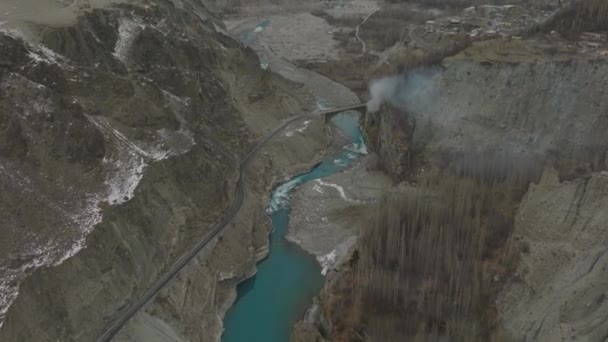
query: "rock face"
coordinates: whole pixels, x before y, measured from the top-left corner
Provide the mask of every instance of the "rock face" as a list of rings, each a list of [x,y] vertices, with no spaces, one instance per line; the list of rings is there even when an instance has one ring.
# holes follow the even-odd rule
[[[229,37],[198,1],[158,1],[142,5],[119,5],[83,12],[72,26],[37,26],[38,41],[24,41],[16,32],[0,33],[0,198],[2,218],[0,246],[1,314],[9,307],[0,334],[1,341],[94,341],[113,319],[165,272],[178,258],[203,237],[233,201],[239,162],[259,137],[267,133],[290,114],[303,112],[312,102],[305,92],[294,90],[291,83],[262,71],[254,54]],[[204,251],[139,315],[126,326],[117,339],[151,341],[158,337],[157,330],[176,340],[213,341],[221,332],[221,319],[234,297],[234,285],[255,271],[255,262],[265,254],[269,227],[264,211],[265,196],[282,171],[314,159],[328,143],[321,122],[314,122],[305,136],[292,140],[282,137],[281,147],[272,147],[248,169],[245,204],[227,232]],[[270,158],[288,150],[290,158]]]
[[[608,205],[608,175],[604,172],[571,181],[560,182],[556,171],[548,168],[539,184],[532,186],[521,204],[517,215],[514,234],[522,252],[514,281],[510,282],[500,294],[498,304],[503,327],[514,340],[534,340],[538,341],[575,340],[602,341],[606,338],[608,307],[605,299],[608,286],[606,271],[608,264],[608,241],[605,222]]]
[[[407,173],[412,169],[414,162],[413,158],[414,154],[413,137],[416,124],[415,119],[405,111],[389,105],[383,105],[376,113],[367,113],[363,127],[366,136],[366,140],[371,149],[377,152],[380,158],[380,164],[383,170],[395,180],[398,181],[404,179]]]
[[[547,155],[561,163],[559,169],[561,177],[573,177],[583,169],[594,170],[605,167],[606,140],[603,133],[608,126],[608,120],[604,114],[608,109],[608,102],[600,100],[606,97],[605,77],[608,70],[605,60],[577,56],[570,58],[563,56],[544,56],[529,46],[503,44],[501,55],[495,53],[497,46],[482,43],[442,62],[441,66],[412,72],[402,77],[397,90],[391,101],[393,108],[386,106],[377,113],[367,114],[366,131],[371,147],[379,153],[386,168],[392,175],[398,175],[404,168],[405,157],[416,151],[465,150],[485,150],[498,148],[503,151]]]
[[[540,154],[549,153],[559,159],[570,158],[585,158],[602,155],[606,148],[606,141],[603,132],[608,124],[604,114],[608,108],[608,102],[600,100],[606,96],[605,78],[608,68],[604,60],[588,60],[583,58],[567,61],[556,58],[536,59],[514,58],[503,61],[488,61],[484,55],[466,58],[466,50],[463,54],[443,62],[444,69],[438,69],[429,76],[422,79],[413,78],[403,90],[407,92],[403,100],[410,111],[421,114],[432,121],[433,138],[430,147],[434,149],[482,149],[500,146],[506,150],[521,151],[525,150]],[[593,166],[601,167],[603,160],[592,160]]]

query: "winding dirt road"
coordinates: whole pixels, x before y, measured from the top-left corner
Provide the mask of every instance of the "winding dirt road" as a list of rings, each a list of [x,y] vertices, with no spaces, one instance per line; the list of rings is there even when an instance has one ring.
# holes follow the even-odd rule
[[[373,15],[379,11],[377,10],[367,15],[362,21],[362,22],[357,25],[355,29],[355,36],[357,40],[358,40],[362,47],[362,53],[365,54],[367,53],[367,48],[366,44],[364,40],[360,38],[360,27],[366,23],[372,15]]]

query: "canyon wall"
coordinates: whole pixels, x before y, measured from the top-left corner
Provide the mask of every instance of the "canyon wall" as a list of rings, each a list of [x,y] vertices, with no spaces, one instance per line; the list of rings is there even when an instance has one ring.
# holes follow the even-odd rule
[[[605,136],[608,106],[606,101],[608,65],[603,59],[581,55],[546,54],[532,41],[515,42],[491,41],[478,43],[436,66],[405,74],[387,104],[365,118],[364,127],[369,146],[380,155],[382,167],[400,184],[382,205],[368,207],[369,212],[378,214],[377,223],[370,225],[348,261],[330,276],[319,300],[324,315],[313,323],[326,340],[387,340],[396,339],[486,341],[532,340],[545,341],[566,338],[605,339],[605,284],[601,278],[608,242],[601,224],[605,187],[604,183],[608,140]],[[424,212],[445,202],[454,218],[441,221],[441,213],[425,216]],[[434,220],[439,220],[456,231],[435,230]],[[473,219],[463,226],[474,231],[460,230],[459,219]],[[466,209],[458,215],[463,206],[480,204],[479,209]],[[485,198],[479,202],[467,197],[476,193]],[[457,251],[464,245],[467,253]],[[449,266],[450,261],[463,264]],[[481,184],[470,184],[470,178]],[[450,202],[455,193],[459,199]],[[450,275],[457,268],[458,276]]]

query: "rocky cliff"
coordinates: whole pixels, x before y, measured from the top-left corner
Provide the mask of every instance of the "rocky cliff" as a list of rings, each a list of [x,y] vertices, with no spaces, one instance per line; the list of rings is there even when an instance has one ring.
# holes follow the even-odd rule
[[[368,209],[368,213],[383,211],[376,224],[368,227],[368,237],[361,239],[349,261],[330,277],[320,297],[320,305],[330,326],[319,330],[327,340],[399,340],[403,339],[436,340],[521,340],[550,341],[567,338],[600,341],[605,339],[605,284],[601,276],[608,242],[601,223],[604,211],[606,155],[608,150],[606,86],[608,67],[604,59],[583,54],[547,53],[545,42],[532,38],[524,41],[493,41],[478,43],[436,66],[402,76],[388,106],[366,116],[365,129],[369,145],[380,155],[383,166],[395,180],[403,180],[403,171],[412,175],[397,190],[396,201],[410,201],[404,208],[392,210],[395,200]],[[441,214],[424,215],[425,208],[448,201],[457,192],[458,199],[449,204],[451,218],[445,221],[450,230],[433,235],[433,222]],[[466,197],[478,192],[483,195],[481,210],[457,211],[477,201]],[[460,219],[478,214],[478,218],[462,226],[477,232],[458,233]],[[482,185],[446,190],[457,184],[467,184],[468,179],[476,179]],[[445,253],[456,253],[445,262],[431,265]],[[441,244],[440,239],[451,239],[450,234],[456,234],[452,243]],[[407,169],[403,161],[412,157],[415,162]],[[483,252],[473,256],[468,253],[482,246]],[[398,232],[406,232],[407,238],[400,240]],[[460,270],[457,277],[448,276],[455,269]],[[459,266],[445,266],[450,262],[464,263]],[[457,252],[461,246],[469,252]]]
[[[367,122],[379,122],[379,127],[389,133],[381,135],[375,134],[376,130],[366,129],[373,147],[391,158],[384,158],[389,170],[398,170],[401,162],[391,150],[395,136],[389,128],[396,130],[399,126],[404,138],[410,135],[414,146],[421,146],[425,151],[498,149],[503,151],[547,155],[554,161],[559,161],[560,174],[565,177],[572,176],[576,173],[605,167],[606,140],[603,133],[608,125],[605,115],[608,103],[602,100],[605,96],[605,79],[607,66],[604,59],[593,56],[543,53],[545,48],[535,41],[525,42],[491,42],[479,43],[456,56],[443,61],[440,66],[412,72],[403,76],[393,102],[393,114],[406,118],[413,117],[417,125],[402,125],[384,111],[368,114]]]
[[[1,341],[92,341],[98,337],[106,325],[162,275],[179,257],[207,234],[212,223],[216,222],[233,201],[240,160],[259,138],[280,124],[281,119],[311,108],[311,96],[282,79],[262,70],[255,55],[230,37],[199,1],[162,1],[132,2],[92,9],[83,7],[71,23],[51,26],[33,22],[27,32],[35,32],[34,37],[12,29],[1,33],[0,80],[0,209],[2,213],[0,268],[3,313],[7,310],[0,336]],[[176,340],[215,341],[221,332],[221,317],[234,298],[234,286],[255,270],[255,262],[265,254],[269,227],[264,211],[265,195],[283,172],[315,159],[328,142],[321,122],[313,122],[308,133],[291,138],[279,137],[284,143],[269,148],[247,171],[245,204],[227,232],[202,253],[139,315],[130,322],[117,339],[150,341],[164,335]]]

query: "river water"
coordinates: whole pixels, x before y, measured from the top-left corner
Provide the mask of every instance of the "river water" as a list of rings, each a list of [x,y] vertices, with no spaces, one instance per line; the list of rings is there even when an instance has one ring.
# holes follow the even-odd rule
[[[276,187],[271,197],[267,211],[271,218],[273,229],[270,239],[270,251],[268,257],[258,264],[256,275],[237,286],[238,295],[237,300],[227,314],[224,324],[225,330],[222,338],[222,342],[288,342],[293,323],[301,318],[306,309],[312,302],[312,298],[319,293],[324,281],[320,266],[313,255],[309,254],[296,245],[286,240],[290,207],[289,202],[292,191],[299,185],[317,179],[329,176],[348,167],[362,154],[366,153],[363,137],[358,125],[358,117],[352,113],[343,113],[336,116],[332,121],[350,140],[349,144],[343,148],[339,155],[322,161],[308,172],[297,175],[288,181]]]

